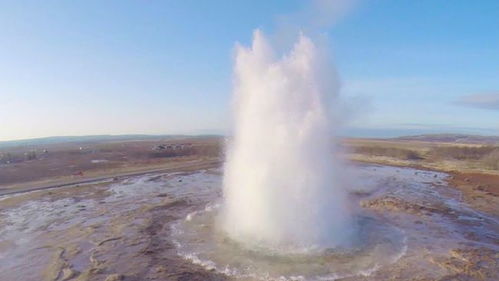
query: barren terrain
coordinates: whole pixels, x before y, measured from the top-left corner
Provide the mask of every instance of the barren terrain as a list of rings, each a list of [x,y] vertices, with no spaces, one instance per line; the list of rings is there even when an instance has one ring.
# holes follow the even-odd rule
[[[35,147],[16,147],[0,149],[4,159],[8,153],[10,162],[0,164],[0,206],[0,280],[226,280],[234,277],[206,264],[192,256],[181,255],[171,233],[173,225],[221,198],[222,138],[190,138],[53,144]],[[497,280],[499,234],[499,171],[492,166],[496,146],[489,144],[465,144],[399,140],[368,140],[350,139],[343,142],[346,152],[345,157],[353,160],[362,172],[359,188],[352,191],[352,197],[361,210],[374,214],[377,220],[408,230],[406,251],[395,263],[364,275],[344,276],[341,280]],[[28,160],[28,151],[35,151],[36,157]],[[172,148],[183,144],[183,148]],[[254,280],[247,276],[244,280]]]

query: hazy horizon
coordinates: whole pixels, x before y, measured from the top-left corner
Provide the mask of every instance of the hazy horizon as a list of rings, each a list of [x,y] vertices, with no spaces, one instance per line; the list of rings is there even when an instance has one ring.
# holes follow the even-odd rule
[[[180,137],[228,137],[228,134],[220,132],[197,133],[175,134],[108,134],[72,135],[59,135],[17,139],[5,140],[0,140],[0,144],[11,143],[36,141],[40,140],[63,139],[75,139],[75,141],[85,141],[86,139],[99,140],[112,140],[142,138],[147,138]],[[345,130],[345,132],[338,135],[341,138],[355,138],[378,139],[385,139],[405,137],[430,136],[442,136],[446,135],[486,137],[499,137],[499,135],[492,134],[466,133],[460,133],[445,131],[432,132],[415,130],[388,130],[376,129],[372,130],[364,129],[353,129],[351,130]],[[58,141],[56,140],[57,143],[62,143],[67,142],[64,140]]]

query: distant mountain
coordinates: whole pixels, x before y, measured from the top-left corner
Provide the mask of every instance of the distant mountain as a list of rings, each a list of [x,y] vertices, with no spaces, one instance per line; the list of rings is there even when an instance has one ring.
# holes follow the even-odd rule
[[[407,136],[392,138],[392,140],[416,141],[437,142],[459,143],[480,144],[499,144],[499,136],[482,136],[478,135],[456,134],[425,134],[423,135]]]
[[[172,138],[176,138],[187,137],[183,135],[136,135],[100,135],[78,136],[59,136],[39,138],[28,139],[7,141],[0,141],[0,148],[14,147],[19,146],[30,146],[43,145],[63,143],[77,143],[98,142],[115,141],[138,140],[142,140]]]

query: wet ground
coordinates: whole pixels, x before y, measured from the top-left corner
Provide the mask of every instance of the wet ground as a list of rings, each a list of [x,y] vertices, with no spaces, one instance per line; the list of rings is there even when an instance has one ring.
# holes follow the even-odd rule
[[[447,185],[448,176],[442,173],[384,166],[366,165],[360,167],[356,183],[351,192],[352,206],[358,206],[356,217],[360,222],[363,235],[373,241],[353,256],[299,257],[299,267],[296,259],[284,260],[280,257],[267,257],[266,261],[261,255],[251,255],[243,249],[235,256],[230,242],[217,236],[216,229],[210,221],[221,198],[221,174],[218,168],[185,173],[150,174],[111,182],[62,188],[0,197],[0,280],[223,280],[227,279],[334,280],[499,280],[499,227],[497,214],[482,213],[465,204],[459,191]]]

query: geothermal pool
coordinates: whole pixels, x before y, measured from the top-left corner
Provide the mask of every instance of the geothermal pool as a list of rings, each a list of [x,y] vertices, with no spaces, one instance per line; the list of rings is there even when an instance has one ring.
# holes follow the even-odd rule
[[[217,217],[222,199],[222,173],[219,168],[193,172],[146,175],[93,185],[62,188],[17,195],[0,197],[0,280],[103,280],[120,276],[126,280],[223,280],[227,279],[250,280],[378,280],[437,279],[464,276],[472,280],[497,280],[497,254],[499,250],[498,217],[479,212],[462,203],[460,191],[446,185],[447,174],[413,169],[374,165],[358,166],[356,185],[349,188],[348,198],[356,231],[352,246],[332,249],[319,249],[285,254],[243,244],[230,238],[219,224]]]
[[[253,279],[274,280],[332,280],[359,275],[368,275],[382,266],[389,265],[398,260],[407,251],[406,238],[403,231],[383,221],[371,216],[360,216],[355,218],[357,231],[354,243],[349,248],[317,249],[303,250],[299,253],[284,253],[253,245],[249,245],[231,240],[230,236],[223,232],[217,222],[218,208],[214,206],[208,206],[205,210],[189,214],[185,220],[173,225],[173,239],[180,255],[210,270],[215,270],[230,276]]]

